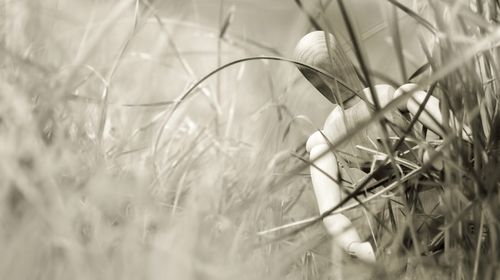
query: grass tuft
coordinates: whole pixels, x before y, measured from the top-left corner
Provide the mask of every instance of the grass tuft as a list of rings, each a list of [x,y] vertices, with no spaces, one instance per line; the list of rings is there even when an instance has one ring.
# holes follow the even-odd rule
[[[358,33],[360,16],[348,1],[322,1],[316,3],[297,0],[272,3],[207,2],[155,1],[75,1],[71,5],[55,0],[19,0],[0,3],[0,245],[3,255],[0,265],[0,279],[325,279],[333,274],[348,279],[494,279],[499,272],[500,196],[499,28],[499,1],[413,1],[428,12],[394,0],[378,1],[388,9],[387,38],[391,38],[394,54],[396,73],[384,73],[370,59],[367,39]],[[331,106],[298,74],[297,65],[337,81],[338,86],[359,94],[345,82],[321,70],[287,58],[294,42],[309,29],[325,30],[347,40],[358,63],[358,73],[368,88],[381,81],[398,88],[398,81],[409,80],[427,93],[440,99],[445,134],[442,138],[423,128],[417,121],[423,107],[415,115],[401,114],[402,124],[385,117],[411,96],[409,92],[381,107],[376,98],[372,116],[331,145],[343,167],[339,181],[345,194],[340,204],[319,217],[307,169],[311,164],[304,148],[307,136],[321,126]],[[377,262],[372,266],[344,256],[334,249],[320,221],[330,213],[343,213],[351,218],[362,237],[376,247]],[[372,155],[374,160],[356,164],[351,161],[358,156],[337,150],[373,125],[383,128],[384,139],[371,139],[367,146],[352,143],[358,152]],[[415,70],[409,61],[404,20],[418,25],[415,36],[423,55]],[[296,18],[288,25],[275,23],[289,18],[292,12]],[[464,127],[470,128],[470,135],[463,136]],[[260,26],[258,32],[252,33],[253,26]],[[337,13],[340,19],[328,18]]]

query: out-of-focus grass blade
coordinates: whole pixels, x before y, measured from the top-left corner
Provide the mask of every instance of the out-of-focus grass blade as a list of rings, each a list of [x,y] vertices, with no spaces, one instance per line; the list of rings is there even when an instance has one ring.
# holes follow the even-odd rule
[[[100,115],[99,120],[98,135],[98,139],[101,143],[102,140],[104,128],[106,122],[108,109],[109,95],[109,90],[110,84],[122,60],[122,59],[129,47],[131,42],[137,31],[139,26],[139,15],[140,11],[139,6],[139,1],[137,0],[135,3],[133,23],[132,27],[128,36],[126,40],[123,44],[113,64],[106,77],[107,84],[105,86],[102,97],[102,101]]]
[[[390,21],[390,29],[395,52],[397,57],[397,61],[399,66],[402,79],[403,82],[407,82],[405,80],[407,76],[406,66],[403,54],[403,43],[401,37],[398,14],[398,10],[395,6],[391,6],[391,13],[389,23]]]
[[[386,0],[388,1],[395,6],[400,9],[411,17],[413,18],[419,23],[427,29],[433,33],[436,34],[437,32],[436,28],[428,21],[421,16],[419,15],[403,4],[395,0]]]
[[[175,101],[159,101],[161,102],[143,103],[139,103],[135,104],[129,103],[125,104],[121,104],[121,106],[128,107],[162,107],[169,106],[175,103]]]
[[[293,116],[292,118],[287,124],[283,133],[282,140],[283,141],[284,141],[290,132],[291,128],[293,124],[300,120],[304,121],[305,123],[309,125],[309,127],[314,128],[314,125],[312,121],[307,116],[303,115],[296,115],[298,116]]]
[[[427,62],[421,66],[410,75],[410,77],[408,77],[408,81],[410,81],[416,78],[427,71],[430,67],[431,66],[430,63]]]
[[[321,25],[317,22],[315,18],[306,11],[303,5],[301,0],[294,0],[294,1],[302,12],[306,15],[310,23],[313,27],[314,29],[318,30],[322,30]]]
[[[248,61],[259,60],[267,60],[280,61],[290,63],[304,67],[316,72],[327,77],[334,79],[347,90],[352,92],[357,95],[361,94],[349,88],[349,86],[341,80],[326,72],[322,70],[300,62],[293,60],[281,57],[263,56],[260,57],[252,57],[235,60],[231,62],[225,64],[213,70],[196,82],[185,92],[181,94],[175,102],[169,114],[162,125],[158,134],[156,138],[155,144],[153,150],[155,154],[157,150],[159,142],[161,138],[166,125],[172,116],[173,114],[184,100],[192,95],[193,93],[202,83],[222,70],[237,64]]]
[[[228,29],[234,18],[235,7],[233,4],[230,9],[223,22],[219,32],[219,38],[224,38],[225,34]]]
[[[353,44],[353,47],[357,58],[360,65],[361,71],[371,93],[372,98],[376,111],[380,110],[380,103],[377,96],[376,91],[371,78],[371,74],[369,70],[365,56],[363,52],[360,44],[355,32],[354,27],[351,20],[344,3],[343,0],[337,0],[343,18],[348,31],[349,36]]]

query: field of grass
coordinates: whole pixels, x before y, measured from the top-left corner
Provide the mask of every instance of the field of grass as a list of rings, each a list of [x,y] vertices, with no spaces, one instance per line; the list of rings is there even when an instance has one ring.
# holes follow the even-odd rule
[[[346,1],[127,0],[115,1],[2,0],[0,8],[0,279],[333,279],[493,279],[499,274],[500,210],[500,118],[498,104],[500,93],[500,2],[493,0],[422,0],[418,1],[370,0],[369,5],[383,4],[386,15],[385,35],[373,36],[356,20],[370,15],[361,13],[362,1],[351,1],[347,8],[349,17],[343,17],[339,5]],[[406,127],[391,127],[399,137],[385,140],[393,146],[377,151],[386,158],[377,164],[379,172],[365,174],[346,167],[344,187],[357,195],[364,205],[345,212],[365,239],[376,245],[377,263],[371,266],[332,250],[331,240],[321,223],[311,185],[305,143],[309,134],[317,130],[333,107],[300,75],[291,59],[296,40],[316,27],[338,34],[361,72],[366,69],[365,81],[398,85],[411,80],[440,99],[447,137],[434,137],[406,114]],[[391,106],[375,112],[368,125],[377,125]],[[471,127],[467,142],[460,138],[463,125]],[[423,162],[422,151],[428,151],[430,158]],[[449,123],[450,113],[459,121]],[[403,156],[407,165],[395,160]],[[355,202],[351,198],[339,208]]]

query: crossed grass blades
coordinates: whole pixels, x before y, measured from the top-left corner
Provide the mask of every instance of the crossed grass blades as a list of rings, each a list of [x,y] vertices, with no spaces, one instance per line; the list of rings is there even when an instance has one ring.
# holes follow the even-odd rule
[[[309,164],[303,147],[307,134],[317,128],[307,117],[294,113],[289,95],[298,87],[300,77],[293,69],[297,62],[284,58],[280,51],[231,32],[231,23],[238,14],[220,3],[219,29],[205,28],[187,20],[175,20],[162,15],[156,4],[148,1],[124,1],[83,7],[81,12],[56,5],[56,1],[8,1],[1,3],[1,149],[0,240],[3,256],[0,267],[1,279],[165,279],[235,279],[316,279],[330,275],[332,268],[329,243],[316,215],[307,172]],[[388,21],[402,79],[414,82],[441,100],[447,138],[430,141],[415,121],[416,116],[407,116],[407,127],[395,127],[382,116],[389,110],[395,110],[396,100],[383,109],[375,104],[373,118],[346,135],[345,142],[368,125],[382,124],[400,136],[384,140],[383,160],[374,171],[355,179],[343,178],[347,197],[331,212],[364,209],[355,220],[363,225],[368,217],[373,222],[366,236],[376,243],[380,261],[373,268],[346,258],[342,275],[349,280],[364,270],[366,277],[403,278],[493,279],[498,272],[499,154],[500,120],[498,112],[499,39],[497,1],[476,1],[470,5],[462,1],[424,1],[436,15],[433,24],[397,1],[388,0],[394,6],[393,16],[405,13],[439,38],[432,52],[421,44],[428,58],[415,73],[407,72],[398,22]],[[200,54],[215,59],[219,66],[200,76],[189,55],[176,40],[176,28],[195,29],[218,43],[215,52]],[[244,120],[238,114],[242,94],[234,94],[232,80],[242,83],[252,75],[250,68],[266,69],[268,101]],[[368,65],[344,2],[338,1],[357,59],[359,75],[369,88],[377,79],[398,86]],[[314,28],[334,33],[324,22],[326,15],[311,14],[300,1],[296,1]],[[183,82],[169,87],[153,79],[158,71],[181,78]],[[222,63],[226,49],[238,50],[243,58]],[[471,143],[459,139],[464,122],[472,127]],[[156,39],[147,50],[140,46],[141,39],[152,33]],[[63,33],[76,43],[62,44],[54,29]],[[423,163],[417,152],[423,149],[431,151],[429,161]],[[285,81],[276,72],[298,75],[293,81]],[[258,98],[258,87],[244,91]],[[459,123],[447,122],[451,111]],[[136,69],[129,64],[135,60],[144,64]],[[442,161],[442,172],[431,166]],[[372,201],[380,201],[383,207],[373,208]],[[428,193],[433,193],[433,203],[429,203]],[[252,131],[253,138],[240,131]],[[405,154],[405,165],[399,160]]]

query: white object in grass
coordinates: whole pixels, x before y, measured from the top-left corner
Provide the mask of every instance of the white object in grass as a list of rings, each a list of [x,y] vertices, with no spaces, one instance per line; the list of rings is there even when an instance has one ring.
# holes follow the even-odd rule
[[[295,58],[302,63],[318,68],[332,75],[335,79],[320,74],[304,66],[298,66],[301,72],[321,94],[333,103],[341,103],[343,110],[337,105],[326,120],[322,130],[316,132],[309,137],[306,147],[310,155],[311,165],[310,169],[312,182],[320,214],[328,212],[340,203],[341,195],[338,181],[339,167],[336,157],[330,149],[331,145],[336,145],[340,139],[356,130],[357,126],[371,118],[376,99],[378,105],[382,108],[403,94],[409,95],[406,102],[402,102],[397,109],[388,112],[384,117],[396,123],[403,119],[400,111],[408,111],[415,116],[427,95],[425,91],[412,91],[416,85],[408,84],[404,85],[396,90],[388,85],[376,85],[374,94],[367,88],[363,88],[355,73],[354,67],[337,43],[332,35],[319,30],[306,35],[298,42],[295,52]],[[334,214],[325,217],[323,221],[327,231],[331,234],[336,245],[349,254],[367,262],[375,262],[375,254],[370,242],[363,242],[348,218],[341,214]],[[340,145],[336,150],[342,153],[354,155],[349,161],[360,164],[369,161],[372,156],[354,148],[358,145],[369,146],[373,143],[369,139],[381,139],[392,136],[389,129],[383,130],[379,121],[356,133],[350,138],[350,143]],[[424,107],[424,111],[418,116],[418,121],[426,127],[441,136],[445,136],[445,132],[441,129],[443,122],[438,99],[430,95]]]

